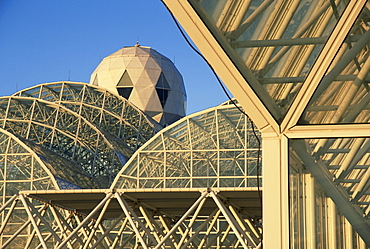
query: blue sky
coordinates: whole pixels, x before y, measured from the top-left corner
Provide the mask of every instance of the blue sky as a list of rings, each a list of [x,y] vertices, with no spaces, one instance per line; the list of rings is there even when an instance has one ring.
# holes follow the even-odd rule
[[[88,82],[91,74],[102,59],[112,53],[125,46],[133,46],[137,41],[144,46],[149,46],[171,59],[182,74],[185,82],[188,98],[188,114],[217,105],[227,99],[207,65],[187,44],[176,27],[170,15],[160,0],[35,0],[0,0],[0,96],[10,95],[19,90],[42,83],[65,80]]]

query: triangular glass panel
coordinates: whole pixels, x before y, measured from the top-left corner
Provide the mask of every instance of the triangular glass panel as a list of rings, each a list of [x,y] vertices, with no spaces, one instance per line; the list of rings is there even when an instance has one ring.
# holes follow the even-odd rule
[[[368,109],[368,105],[370,101],[369,86],[369,67],[370,63],[369,54],[369,36],[360,28],[355,24],[340,47],[340,53],[337,53],[326,75],[323,77],[318,86],[299,121],[299,124],[328,124],[363,123],[369,123]],[[365,7],[358,18],[357,23],[362,23],[367,17],[369,10]]]
[[[117,90],[120,96],[124,97],[125,99],[129,99],[130,96],[133,89],[133,87],[117,87]]]
[[[156,86],[157,90],[159,88],[163,89],[167,89],[169,90],[171,89],[167,81],[165,76],[164,75],[162,71],[160,75],[160,76],[157,82]]]
[[[161,104],[162,106],[163,108],[165,104],[168,97],[170,91],[165,89],[160,89],[156,88],[157,93]]]
[[[340,7],[336,5],[336,11],[329,11],[331,4],[319,4],[315,1],[250,1],[250,5],[246,5],[242,8],[232,1],[189,0],[196,13],[220,45],[220,51],[224,51],[232,62],[230,66],[234,65],[236,69],[240,72],[252,89],[276,120],[280,121],[290,107],[308,73],[313,66],[328,37],[338,21],[337,17],[341,15],[351,1],[344,3]],[[213,57],[210,51],[206,56]],[[233,82],[225,82],[227,86]]]
[[[117,85],[118,86],[122,87],[133,86],[133,84],[129,75],[127,71],[125,71],[119,81]]]

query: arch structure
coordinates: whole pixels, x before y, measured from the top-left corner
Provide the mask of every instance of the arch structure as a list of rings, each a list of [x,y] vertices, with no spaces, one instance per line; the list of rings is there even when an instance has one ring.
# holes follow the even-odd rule
[[[0,128],[0,200],[1,206],[8,201],[12,199],[14,195],[25,190],[55,190],[66,189],[97,188],[99,187],[98,183],[91,178],[80,166],[58,154],[33,142],[18,136],[6,130]],[[9,214],[9,211],[13,214],[11,218],[1,212],[0,220],[1,228],[0,244],[3,245],[4,239],[11,237],[14,233],[14,228],[23,226],[26,221],[25,218],[27,212],[16,203],[13,203],[12,207],[5,212]],[[28,237],[28,233],[23,232],[18,240],[24,240],[24,236]],[[17,248],[18,241],[14,241],[13,248]],[[7,227],[3,226],[6,222]]]
[[[18,135],[42,145],[70,159],[83,167],[85,171],[100,182],[103,188],[109,187],[115,176],[135,150],[151,137],[156,132],[161,128],[159,124],[149,118],[129,102],[123,98],[112,94],[103,89],[84,83],[61,82],[43,84],[23,90],[10,97],[5,97],[0,100],[3,110],[1,117],[3,127]]]
[[[5,248],[16,246],[20,248],[34,247],[51,248],[133,248],[137,246],[144,248],[261,248],[261,231],[260,166],[258,157],[260,153],[260,134],[245,114],[241,113],[230,101],[220,105],[188,116],[161,130],[136,151],[117,175],[110,189],[72,189],[50,190],[34,189],[19,191],[1,207],[0,212],[4,218],[0,231],[10,231],[0,238]],[[17,213],[15,208],[26,210],[23,214],[24,226],[12,226],[12,222]]]
[[[162,0],[213,68],[259,129],[262,137],[263,205],[263,248],[299,249],[312,248],[370,248],[370,195],[369,142],[370,136],[369,111],[370,29],[369,16],[370,6],[368,0],[299,0],[293,1],[271,0],[236,1],[188,0]]]
[[[110,92],[103,88],[80,82],[61,81],[41,84],[16,92],[13,96],[31,97],[53,102],[59,103],[77,113],[81,115],[89,121],[106,130],[125,141],[128,146],[134,149],[138,148],[143,144],[157,132],[162,129],[162,126],[148,116],[126,99]]]
[[[36,248],[35,244],[46,245],[42,242],[33,241],[35,234],[41,231],[36,227],[43,223],[50,232],[50,228],[55,226],[58,204],[52,205],[53,200],[48,200],[47,205],[39,199],[30,199],[26,196],[20,197],[19,192],[26,191],[62,191],[68,189],[79,190],[109,188],[117,173],[139,147],[163,127],[161,126],[124,98],[115,95],[101,88],[84,83],[68,82],[63,81],[43,84],[20,91],[13,95],[0,98],[0,181],[1,206],[0,210],[0,241],[1,247],[20,248]],[[60,219],[67,219],[66,215],[71,215],[77,219],[73,221],[77,224],[81,214],[78,207],[73,210],[62,208],[59,214]],[[36,216],[42,219],[34,223],[33,222]],[[79,213],[76,217],[72,213]]]
[[[149,142],[139,148],[120,172],[111,187],[116,189],[137,188],[187,188],[210,187],[240,188],[245,187],[257,187],[260,178],[258,165],[260,149],[259,140],[259,132],[245,115],[230,103],[227,102],[221,105],[187,116],[179,121],[157,133]]]

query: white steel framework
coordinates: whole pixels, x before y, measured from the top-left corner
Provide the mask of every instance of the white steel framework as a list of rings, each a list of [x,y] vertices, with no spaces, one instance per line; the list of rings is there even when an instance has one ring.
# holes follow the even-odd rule
[[[224,104],[187,116],[157,133],[148,143],[140,147],[118,174],[112,185],[113,188],[167,188],[222,187],[257,187],[261,181],[261,170],[259,162],[260,150],[259,138],[260,134],[252,122],[231,103]]]
[[[138,149],[118,174],[110,189],[66,190],[57,187],[46,190],[18,188],[14,196],[6,196],[1,212],[1,239],[4,247],[26,248],[30,247],[41,248],[185,248],[205,247],[210,248],[259,248],[261,241],[261,168],[259,163],[260,147],[260,134],[248,117],[242,113],[229,101],[219,106],[196,113],[182,119],[160,131]],[[54,106],[58,106],[58,110],[64,110],[65,115],[79,116],[76,112],[40,98],[26,97],[21,96],[3,97],[6,106],[27,107],[22,109],[28,110],[32,104],[37,105],[40,110],[47,109],[53,110]],[[46,125],[36,116],[28,124]],[[106,136],[106,149],[117,144],[110,143],[112,136]],[[23,122],[6,116],[3,122]],[[49,111],[45,116],[52,120],[54,111]],[[91,135],[78,141],[92,142],[87,138],[95,138]],[[78,136],[79,132],[70,134],[65,131],[66,136]],[[23,117],[28,113],[24,111],[19,116]],[[89,123],[87,119],[81,117],[82,121]],[[96,133],[102,130],[92,128]],[[60,123],[54,126],[59,129]],[[26,135],[23,140],[28,141]]]
[[[164,2],[248,114],[260,130],[263,142],[263,248],[361,248],[370,247],[369,206],[369,183],[368,141],[370,133],[368,104],[369,100],[369,49],[370,43],[369,2],[365,0],[291,0],[239,0],[235,1],[187,0],[172,1],[164,0]]]
[[[166,189],[84,190],[46,191],[23,191],[11,198],[0,210],[7,218],[2,224],[0,231],[12,228],[7,225],[8,220],[17,215],[17,209],[23,208],[27,212],[23,217],[25,223],[21,226],[17,226],[11,235],[2,237],[2,248],[149,248],[255,248],[259,246],[261,234],[259,221],[252,217],[259,216],[261,211],[257,188],[241,188],[237,190],[230,188],[202,188],[180,189]]]

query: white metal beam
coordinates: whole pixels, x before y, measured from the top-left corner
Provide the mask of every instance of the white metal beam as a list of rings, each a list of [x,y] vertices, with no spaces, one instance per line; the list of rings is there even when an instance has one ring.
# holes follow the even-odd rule
[[[291,128],[283,132],[284,135],[290,139],[299,139],[299,138],[303,139],[308,138],[306,139],[317,138],[339,138],[362,137],[370,137],[370,124],[328,124],[324,125],[298,125]]]
[[[89,236],[85,242],[84,240],[84,244],[83,249],[87,249],[89,246],[93,237],[96,233],[96,231],[101,222],[106,211],[110,203],[111,199],[108,199],[104,205],[95,223],[90,232]]]
[[[308,74],[301,88],[286,115],[281,125],[281,130],[284,131],[296,125],[303,112],[327,71],[341,46],[344,41],[365,4],[367,3],[367,0],[357,0],[355,1],[350,1],[347,6],[330,35],[320,54],[316,60],[315,63]]]
[[[207,27],[188,1],[184,0],[175,1],[169,0],[163,0],[170,10],[176,17],[197,46],[229,89],[238,100],[246,112],[256,124],[261,131],[265,129],[274,131],[278,134],[279,128],[275,119],[281,119],[281,112],[271,98],[255,78],[255,77],[247,68],[237,69],[229,55],[236,53],[231,50],[226,53],[224,48],[230,46],[220,37],[215,38],[215,34],[210,32],[209,27]],[[240,70],[243,70],[243,73],[248,75],[249,84],[253,85],[254,90],[250,87]],[[223,47],[219,43],[225,43]],[[254,92],[258,90],[258,95]],[[234,59],[238,58],[235,54]]]
[[[204,191],[201,195],[193,204],[185,213],[179,220],[171,229],[162,239],[156,246],[155,249],[156,249],[160,248],[163,244],[174,232],[182,223],[194,210],[196,208],[197,208],[200,203],[208,194],[208,192]]]
[[[69,240],[83,227],[86,223],[90,221],[93,216],[99,211],[108,200],[109,199],[110,199],[113,194],[114,193],[108,193],[105,197],[90,213],[90,214],[85,217],[85,218],[73,231],[57,248],[58,249],[62,249]]]
[[[321,161],[315,161],[312,156],[308,153],[306,145],[304,141],[295,140],[291,143],[292,147],[299,156],[312,175],[315,179],[321,186],[324,190],[327,195],[331,198],[341,212],[347,219],[351,224],[354,230],[358,233],[368,246],[370,246],[370,226],[366,221],[363,216],[363,212],[358,208],[357,208],[350,202],[350,198],[344,189],[339,185],[332,181],[333,179],[333,175],[326,168]]]
[[[20,194],[19,197],[26,211],[28,216],[39,239],[41,244],[44,249],[47,249],[47,246],[40,230],[35,219],[34,220],[34,215],[37,216],[35,215],[37,214],[32,214],[23,194]]]
[[[210,195],[213,199],[216,204],[221,211],[228,222],[230,227],[231,227],[239,241],[242,244],[243,248],[247,249],[248,247],[247,243],[245,242],[248,241],[253,245],[255,246],[254,241],[249,239],[243,232],[241,228],[238,225],[238,224],[235,219],[231,214],[230,212],[226,207],[216,195],[213,191],[210,191]]]
[[[273,134],[262,134],[263,141],[262,144],[262,172],[263,202],[262,208],[263,232],[263,248],[275,248],[284,249],[289,248],[289,208],[288,204],[289,200],[288,195],[289,191],[288,186],[288,139],[284,136],[276,136]]]
[[[135,234],[140,242],[142,247],[146,249],[148,249],[149,248],[143,237],[142,237],[140,232],[136,225],[134,219],[131,217],[134,216],[134,217],[141,227],[143,226],[141,222],[138,220],[136,215],[133,211],[129,206],[125,200],[124,202],[124,200],[119,193],[115,193],[115,196],[119,203],[126,216],[127,217],[130,224],[135,233]],[[149,232],[148,237],[150,234]],[[155,244],[155,239],[154,242]]]

